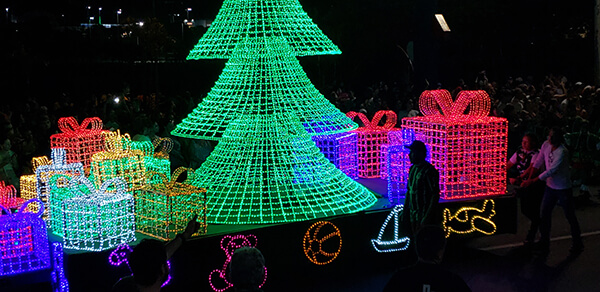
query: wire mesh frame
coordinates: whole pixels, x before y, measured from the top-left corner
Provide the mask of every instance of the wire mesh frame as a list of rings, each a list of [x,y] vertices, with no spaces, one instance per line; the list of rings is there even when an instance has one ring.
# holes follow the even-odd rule
[[[51,187],[48,204],[49,206],[49,215],[48,226],[52,233],[61,237],[64,237],[64,226],[65,222],[64,220],[65,216],[63,203],[68,199],[83,195],[89,195],[91,190],[81,189],[75,190],[71,188],[70,182],[73,178],[69,176],[59,174],[51,177],[49,183]]]
[[[9,210],[0,205],[6,215],[0,215],[0,276],[14,275],[48,268],[51,266],[50,253],[48,241],[46,224],[41,217],[44,209],[38,209],[38,212],[34,213],[26,212],[27,205],[36,201],[39,206],[44,206],[38,199],[31,199],[24,203],[17,213],[11,214]]]
[[[96,117],[84,119],[79,126],[74,117],[64,117],[59,119],[58,126],[61,132],[50,136],[50,144],[51,148],[63,148],[66,152],[66,163],[72,163],[81,162],[87,175],[89,172],[91,161],[91,156],[95,153],[102,151],[104,142],[103,133],[108,131],[102,129],[103,125],[102,121]]]
[[[368,190],[345,175],[325,158],[296,119],[289,115],[260,115],[258,116],[243,116],[231,123],[222,139],[201,167],[196,170],[193,184],[206,187],[208,191],[208,222],[228,224],[261,224],[309,220],[316,218],[356,212],[366,209],[375,203],[376,199]]]
[[[110,249],[135,240],[134,198],[130,191],[125,190],[125,180],[118,178],[107,180],[97,191],[87,178],[82,176],[70,182],[72,189],[77,189],[76,183],[84,183],[88,188],[94,190],[88,195],[80,195],[63,201],[64,227],[64,248],[91,251],[100,251]],[[112,192],[107,191],[113,186]]]
[[[342,53],[339,49],[313,22],[303,9],[298,0],[264,0],[260,1],[248,0],[226,0],[208,30],[190,52],[187,59],[227,59],[231,57],[237,45],[246,39],[256,39],[274,37],[283,37],[293,49],[294,56],[302,56],[336,54]]]
[[[62,174],[72,177],[76,177],[84,174],[84,169],[82,164],[78,162],[76,163],[66,163],[66,153],[64,149],[60,148],[53,148],[51,153],[52,163],[48,165],[42,165],[36,168],[36,177],[37,181],[36,185],[37,191],[37,197],[44,203],[44,214],[42,218],[46,220],[50,220],[49,211],[49,203],[48,203],[51,185],[48,183],[53,175]]]
[[[219,140],[230,122],[242,114],[254,115],[259,114],[270,114],[278,112],[286,112],[295,113],[311,135],[331,134],[349,131],[358,128],[356,124],[326,99],[313,85],[287,43],[282,38],[268,38],[248,41],[240,44],[226,65],[215,85],[203,100],[171,133],[175,136],[197,139]]]
[[[388,201],[393,205],[399,205],[401,197],[403,199],[407,189],[407,185],[409,170],[411,166],[408,155],[410,150],[406,149],[404,145],[391,145],[386,148],[386,156],[387,188],[388,192],[387,193]]]
[[[132,192],[140,189],[144,187],[146,183],[146,169],[144,161],[144,152],[140,150],[130,148],[131,140],[128,134],[121,135],[119,131],[106,134],[105,141],[105,147],[106,151],[98,152],[92,156],[91,171],[91,176],[97,186],[108,180],[116,178],[123,178],[127,184],[127,190]]]
[[[351,178],[358,179],[358,168],[357,145],[357,137],[356,133],[342,133],[327,135],[320,135],[312,136],[312,139],[326,158],[345,174]]]
[[[507,136],[508,121],[504,118],[488,117],[455,116],[451,117],[432,116],[403,118],[401,128],[413,130],[417,140],[423,141],[431,151],[431,162],[440,173],[440,198],[448,200],[466,198],[500,195],[506,194],[506,182]]]
[[[15,187],[12,185],[6,185],[4,181],[0,181],[0,205],[4,206],[8,208],[18,208],[23,204],[24,200],[21,198],[17,196],[17,192]]]
[[[176,234],[182,232],[193,214],[199,215],[197,221],[200,225],[199,232],[194,235],[206,234],[207,228],[207,197],[205,189],[182,183],[165,181],[161,183],[148,185],[143,189],[135,193],[135,200],[136,228],[138,232],[164,240],[169,240],[174,238]]]

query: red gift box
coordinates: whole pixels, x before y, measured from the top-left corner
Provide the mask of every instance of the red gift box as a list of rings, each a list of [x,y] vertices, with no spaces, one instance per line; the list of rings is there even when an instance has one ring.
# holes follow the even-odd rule
[[[58,128],[62,133],[51,135],[51,148],[64,148],[66,152],[66,157],[67,163],[81,162],[84,168],[86,173],[89,173],[91,162],[91,156],[98,152],[103,151],[104,141],[102,133],[107,131],[102,129],[103,125],[102,121],[99,117],[85,118],[79,126],[74,117],[64,117],[59,119],[58,124]]]
[[[498,195],[506,194],[506,173],[508,121],[504,118],[488,116],[491,105],[490,99],[485,91],[461,91],[454,102],[449,92],[445,90],[432,90],[422,92],[419,101],[419,107],[424,116],[406,118],[402,119],[402,128],[414,130],[416,139],[425,143],[431,151],[431,162],[440,173],[440,198],[447,200]]]
[[[380,111],[376,112],[371,122],[364,114],[351,111],[346,114],[349,118],[353,119],[358,116],[364,126],[352,131],[357,133],[358,139],[357,143],[358,147],[358,176],[361,178],[379,178],[381,167],[381,145],[388,143],[388,133],[391,131],[400,131],[400,129],[395,127],[397,120],[397,115],[392,111]],[[380,126],[379,124],[384,115],[386,118],[384,125]]]

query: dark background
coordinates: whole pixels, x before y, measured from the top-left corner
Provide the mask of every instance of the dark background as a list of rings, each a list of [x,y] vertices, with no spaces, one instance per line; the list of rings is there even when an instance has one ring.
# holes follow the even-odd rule
[[[429,84],[453,89],[461,78],[471,84],[479,71],[486,70],[489,79],[503,82],[508,76],[540,79],[549,74],[563,74],[574,80],[592,83],[594,71],[593,0],[495,0],[483,1],[461,0],[452,1],[418,0],[300,0],[301,5],[313,20],[342,50],[342,55],[305,57],[300,60],[315,86],[325,94],[340,86],[361,95],[363,88],[380,81],[399,84],[405,96],[417,94]],[[147,94],[159,92],[167,96],[188,92],[195,96],[206,95],[224,67],[225,60],[185,61],[185,56],[205,31],[204,27],[181,27],[186,7],[191,7],[190,18],[213,20],[223,2],[216,0],[190,1],[78,1],[74,0],[46,1],[3,1],[3,7],[9,7],[9,13],[2,13],[2,61],[0,86],[8,98],[34,97],[43,100],[54,100],[66,95],[72,98],[84,98],[103,93]],[[102,6],[102,23],[116,23],[116,9],[123,9],[120,24],[144,21],[144,28],[135,26],[131,28],[93,26],[91,30],[81,27],[93,15],[97,23],[98,6]],[[444,34],[435,21],[433,13],[443,13],[452,31]],[[122,37],[125,30],[134,31],[130,36]],[[409,63],[408,54],[412,57],[413,67]]]

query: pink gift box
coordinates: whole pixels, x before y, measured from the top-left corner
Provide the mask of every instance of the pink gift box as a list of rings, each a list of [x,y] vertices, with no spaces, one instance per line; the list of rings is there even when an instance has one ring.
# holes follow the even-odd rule
[[[438,170],[440,174],[440,198],[448,200],[456,199],[502,195],[506,193],[507,128],[509,124],[505,118],[493,117],[488,116],[491,105],[490,99],[485,91],[461,91],[454,102],[449,92],[444,90],[423,91],[419,101],[420,109],[424,116],[406,118],[402,119],[402,128],[414,131],[416,139],[425,143],[431,151],[431,162]]]

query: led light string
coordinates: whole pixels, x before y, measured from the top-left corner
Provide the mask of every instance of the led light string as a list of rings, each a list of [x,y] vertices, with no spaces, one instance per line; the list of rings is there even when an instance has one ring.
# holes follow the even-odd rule
[[[192,169],[180,167],[173,174],[172,178],[168,179],[163,174],[155,173],[147,174],[154,177],[161,178],[161,183],[147,185],[142,191],[137,193],[135,197],[136,229],[141,233],[164,240],[172,239],[179,233],[184,231],[189,219],[192,214],[198,214],[197,221],[200,225],[199,231],[195,235],[205,234],[207,230],[206,193],[205,189],[193,186],[186,183],[178,183],[177,178],[184,172],[192,172]]]
[[[496,215],[494,200],[485,200],[482,207],[479,208],[468,206],[458,209],[453,215],[450,209],[446,208],[443,211],[443,226],[447,238],[453,233],[461,235],[478,232],[488,235],[492,235],[497,231],[496,224],[492,221],[492,217]]]
[[[224,224],[260,224],[299,221],[342,214],[353,213],[368,208],[376,202],[376,198],[365,188],[345,175],[326,159],[294,116],[286,114],[280,115],[259,115],[255,116],[243,115],[237,120],[231,123],[224,136],[203,164],[195,172],[193,185],[207,188],[208,222]]]
[[[208,30],[190,52],[186,59],[229,59],[233,54],[234,48],[240,43],[248,39],[257,39],[273,37],[283,37],[288,44],[292,47],[294,56],[302,56],[336,54],[342,53],[331,41],[312,21],[302,8],[298,0],[264,0],[260,1],[248,0],[225,0],[220,10]]]
[[[21,206],[17,213],[12,213],[5,207],[0,204],[0,276],[14,275],[49,268],[51,264],[46,224],[41,217],[44,211],[42,202],[38,199],[30,199]],[[40,207],[36,213],[27,212],[27,206],[32,203],[37,203]]]
[[[70,188],[77,192],[82,192],[80,183],[92,192],[88,195],[83,193],[63,201],[64,211],[64,248],[71,249],[93,251],[100,251],[109,249],[124,243],[135,241],[134,199],[130,192],[126,190],[126,182],[120,178],[111,179],[103,183],[98,190],[85,176],[80,176],[70,181]]]
[[[291,50],[290,46],[282,38],[266,38],[264,39],[250,39],[240,44],[234,52],[231,59],[227,62],[223,71],[215,85],[202,101],[171,133],[175,136],[198,139],[218,140],[222,135],[230,122],[242,114],[256,115],[260,114],[289,113],[295,113],[310,134],[331,134],[348,131],[358,127],[331,103],[314,87]]]
[[[311,225],[303,237],[303,249],[306,257],[313,263],[317,265],[325,265],[330,263],[337,258],[341,250],[342,244],[342,240],[340,231],[333,223],[326,221],[318,221]],[[323,245],[333,241],[335,242],[333,250],[324,250]],[[318,246],[316,251],[314,245]],[[324,230],[329,233],[322,232]]]
[[[212,289],[216,292],[222,292],[235,286],[229,281],[227,276],[232,256],[236,249],[243,247],[256,247],[257,243],[256,235],[250,234],[248,235],[235,235],[233,236],[227,235],[222,238],[220,244],[221,249],[225,252],[226,259],[221,269],[214,269],[209,275],[209,283]],[[264,276],[262,284],[258,285],[261,289],[267,278],[267,268],[264,266]],[[219,279],[222,285],[215,284],[215,279]],[[225,286],[222,288],[218,288],[218,286]]]
[[[438,170],[440,174],[440,188],[441,198],[446,200],[503,195],[506,191],[506,166],[508,121],[503,118],[483,116],[489,114],[489,98],[484,91],[464,91],[459,94],[457,100],[453,103],[446,90],[426,91],[420,97],[420,108],[427,115],[420,117],[403,118],[402,123],[402,128],[414,131],[416,139],[424,142],[429,148],[431,155],[431,162]],[[467,107],[469,112],[465,114]]]
[[[410,241],[409,237],[404,237],[400,238],[399,233],[399,221],[400,213],[403,209],[403,205],[396,205],[392,210],[385,220],[376,239],[371,239],[372,245],[376,251],[380,253],[384,253],[400,251],[405,250],[408,248]],[[393,219],[394,220],[393,239],[391,240],[383,240],[383,237],[388,225],[389,221]]]
[[[75,163],[80,162],[88,174],[92,155],[103,150],[104,143],[102,133],[106,132],[103,128],[103,123],[101,119],[97,117],[88,118],[84,119],[80,126],[74,117],[63,117],[58,120],[58,127],[61,132],[50,136],[50,142],[51,148],[61,148],[66,150],[66,163]]]
[[[357,133],[348,132],[346,133],[342,133],[327,135],[316,135],[311,137],[313,141],[326,158],[345,174],[351,178],[358,179],[358,167],[357,144]]]

